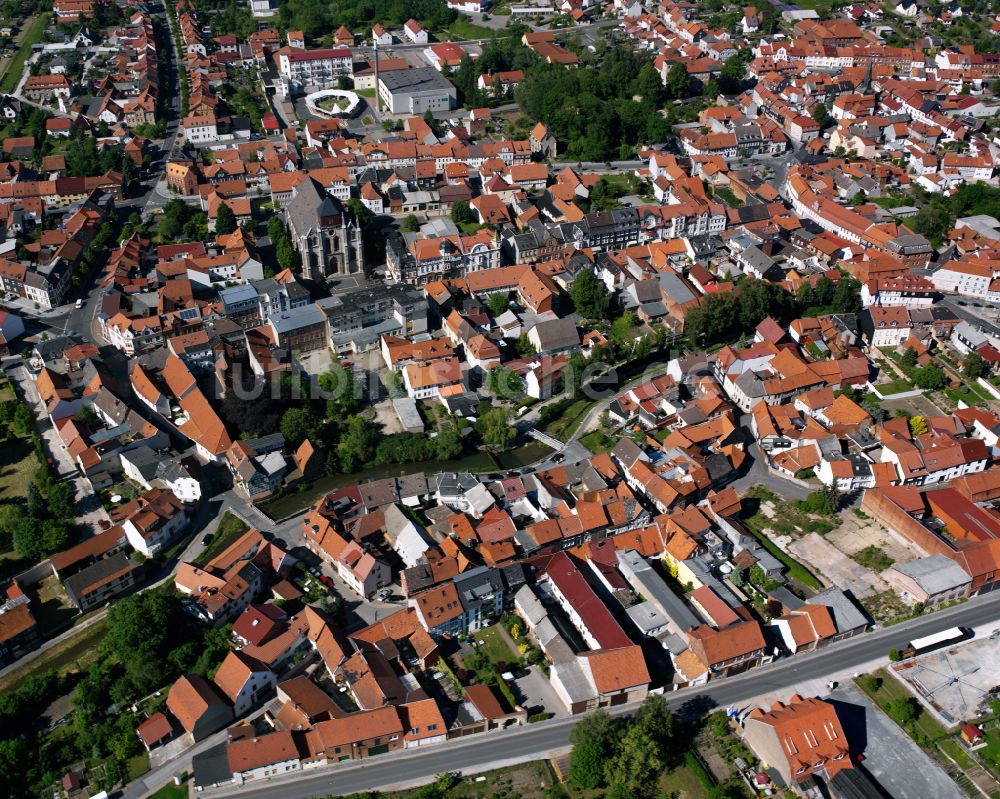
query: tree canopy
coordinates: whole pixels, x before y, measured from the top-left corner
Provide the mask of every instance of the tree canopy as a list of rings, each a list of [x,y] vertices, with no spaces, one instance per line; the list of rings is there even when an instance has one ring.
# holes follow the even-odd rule
[[[588,269],[583,269],[576,277],[570,290],[570,296],[576,310],[582,317],[592,319],[605,319],[610,303],[610,295],[605,285]]]
[[[560,65],[542,64],[530,69],[516,91],[516,98],[522,110],[531,119],[545,121],[567,156],[590,161],[604,161],[631,155],[635,146],[664,140],[669,132],[669,124],[660,112],[661,102],[666,93],[647,56],[617,45],[606,50],[599,68],[566,69]]]

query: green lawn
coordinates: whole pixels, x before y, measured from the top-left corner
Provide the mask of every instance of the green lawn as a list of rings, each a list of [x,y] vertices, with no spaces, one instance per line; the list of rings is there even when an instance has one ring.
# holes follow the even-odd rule
[[[162,787],[149,797],[149,799],[186,799],[189,795],[189,790],[186,785],[176,786],[171,782]]]
[[[592,452],[597,454],[609,451],[614,447],[618,439],[607,435],[601,431],[595,430],[581,437],[580,442]]]
[[[489,658],[490,662],[508,664],[520,657],[518,653],[512,651],[506,640],[501,633],[498,624],[476,632],[473,637],[477,644],[477,650]],[[478,641],[483,641],[483,645],[478,645]]]
[[[34,19],[28,31],[17,52],[11,61],[0,85],[0,93],[11,93],[16,88],[22,74],[24,65],[31,52],[32,46],[40,42],[52,12],[45,12]]]
[[[149,755],[145,751],[140,754],[130,758],[127,762],[127,778],[129,782],[137,779],[149,771]],[[187,795],[186,789],[183,795]]]
[[[451,40],[482,39],[489,39],[495,35],[502,35],[503,31],[498,31],[474,24],[471,20],[461,15],[444,31]]]
[[[907,392],[913,389],[913,384],[908,381],[898,377],[897,379],[876,385],[877,390],[884,396]]]
[[[583,398],[573,402],[564,410],[562,414],[551,421],[544,428],[544,432],[558,439],[565,441],[572,436],[596,401]]]
[[[246,532],[249,528],[240,518],[227,511],[221,519],[215,534],[210,543],[194,561],[195,565],[203,566],[220,554]]]
[[[25,497],[28,484],[32,479],[39,466],[31,442],[27,439],[11,438],[0,447],[0,501],[14,500]]]
[[[680,799],[705,799],[709,798],[709,792],[692,771],[686,766],[680,766],[664,774],[659,781],[659,796],[668,797],[676,797]]]

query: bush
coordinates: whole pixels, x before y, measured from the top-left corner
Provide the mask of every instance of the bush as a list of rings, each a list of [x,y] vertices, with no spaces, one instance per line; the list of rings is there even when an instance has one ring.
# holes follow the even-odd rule
[[[873,675],[864,675],[858,679],[859,686],[869,694],[874,694],[878,692],[882,685],[882,679]]]
[[[891,662],[897,662],[903,659],[903,656],[900,650],[894,648],[889,650],[888,657]]]
[[[529,715],[527,719],[528,723],[533,723],[547,720],[553,717],[554,714],[550,712],[538,712],[533,714]]]

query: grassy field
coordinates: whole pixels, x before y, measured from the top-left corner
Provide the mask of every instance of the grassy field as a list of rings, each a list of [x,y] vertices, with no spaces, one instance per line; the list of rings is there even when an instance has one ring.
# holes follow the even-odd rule
[[[103,618],[79,634],[53,647],[26,664],[9,672],[0,679],[0,693],[9,689],[27,677],[52,669],[62,673],[80,671],[97,660],[99,644],[108,632]]]
[[[871,687],[862,679],[857,681],[860,688],[864,691],[885,711],[890,702],[900,699],[912,699],[912,695],[901,685],[884,669],[880,669],[872,675],[880,680],[880,685],[876,691],[867,690]],[[922,711],[922,707],[915,720],[903,728],[912,736],[914,732],[918,732],[932,742],[936,742],[950,737],[946,729],[928,713]]]
[[[220,521],[214,537],[209,544],[194,561],[195,565],[202,566],[215,558],[247,531],[249,527],[239,518],[227,511]]]
[[[31,442],[26,439],[15,439],[8,440],[0,449],[0,501],[20,499],[25,496],[28,484],[38,469],[39,464],[35,457]]]
[[[549,455],[553,452],[549,447],[539,442],[531,442],[520,447],[496,455],[496,464],[503,469],[511,469],[528,465]]]
[[[25,62],[30,55],[32,46],[40,42],[51,16],[51,12],[46,12],[35,18],[31,23],[27,33],[16,54],[11,61],[6,72],[0,84],[0,93],[11,93],[16,87],[20,79]]]

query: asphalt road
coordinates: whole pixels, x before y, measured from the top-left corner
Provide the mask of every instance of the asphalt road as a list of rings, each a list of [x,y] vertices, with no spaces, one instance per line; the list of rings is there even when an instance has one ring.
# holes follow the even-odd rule
[[[248,799],[300,799],[382,789],[427,778],[446,770],[470,773],[491,769],[505,762],[541,758],[568,745],[569,733],[579,717],[568,717],[394,754],[363,761],[348,761],[316,773],[302,772],[249,787],[204,791],[205,796],[239,796]],[[806,681],[836,677],[885,656],[889,649],[905,647],[910,640],[955,626],[979,627],[1000,621],[1000,592],[973,598],[967,603],[838,643],[814,653],[784,659],[738,676],[666,695],[671,708],[680,715],[697,716],[732,705],[741,706],[754,698],[778,689],[789,689]],[[613,709],[614,714],[633,713],[635,705]]]

